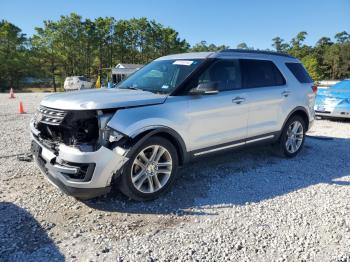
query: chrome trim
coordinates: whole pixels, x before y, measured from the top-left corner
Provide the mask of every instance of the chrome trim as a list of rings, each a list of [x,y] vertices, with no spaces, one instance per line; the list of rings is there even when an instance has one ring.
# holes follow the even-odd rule
[[[70,174],[77,174],[78,172],[78,168],[71,167],[67,167],[60,165],[54,164],[52,167],[53,170],[57,172],[65,173]]]
[[[231,145],[221,147],[208,150],[196,153],[193,155],[197,156],[209,153],[218,151],[230,148],[235,147],[242,145],[246,144],[244,143],[246,142],[243,142],[239,143]]]
[[[200,152],[194,154],[194,156],[198,156],[201,155],[218,151],[222,150],[239,146],[246,144],[247,144],[263,140],[273,138],[274,136],[275,135],[270,135],[268,136],[267,136],[250,140],[247,141],[234,144],[225,146],[212,149]]]
[[[39,114],[41,114],[40,119],[38,119],[38,122],[47,123],[45,124],[53,125],[57,125],[61,124],[63,120],[67,113],[66,111],[48,108],[43,106],[40,106],[38,109]]]
[[[275,135],[271,135],[263,137],[250,140],[246,141],[247,144],[263,140],[273,138],[274,136]]]

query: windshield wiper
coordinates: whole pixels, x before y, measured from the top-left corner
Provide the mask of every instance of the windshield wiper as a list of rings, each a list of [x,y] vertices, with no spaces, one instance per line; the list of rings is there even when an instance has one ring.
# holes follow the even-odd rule
[[[142,89],[130,86],[125,86],[127,87],[118,87],[121,89],[125,89],[138,90],[142,90]]]
[[[138,90],[142,91],[147,92],[158,94],[167,94],[167,92],[164,92],[163,90],[163,92],[159,90],[152,90],[142,89],[130,86],[126,86],[128,87],[118,87],[121,89],[125,89]]]

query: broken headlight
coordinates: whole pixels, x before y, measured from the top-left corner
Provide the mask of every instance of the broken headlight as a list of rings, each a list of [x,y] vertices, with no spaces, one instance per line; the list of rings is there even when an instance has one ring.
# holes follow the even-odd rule
[[[109,127],[108,127],[103,130],[103,138],[108,141],[112,143],[112,142],[116,142],[123,138],[124,136],[123,134]]]
[[[112,117],[113,117],[114,113],[111,113],[103,114],[102,111],[98,111],[98,116],[99,130],[99,139],[100,145],[106,146],[109,143],[117,142],[125,136],[121,133],[107,126],[108,123]]]

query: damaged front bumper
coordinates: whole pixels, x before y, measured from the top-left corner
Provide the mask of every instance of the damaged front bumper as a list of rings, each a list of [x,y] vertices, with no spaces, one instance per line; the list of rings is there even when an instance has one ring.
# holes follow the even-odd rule
[[[60,144],[56,153],[40,142],[39,136],[40,132],[35,128],[33,123],[31,123],[32,152],[35,160],[41,170],[52,183],[68,195],[83,199],[89,199],[109,192],[111,187],[111,182],[114,174],[118,172],[129,159],[126,157],[127,151],[122,148],[117,147],[112,150],[102,146],[97,151],[91,152],[83,152],[76,148]]]

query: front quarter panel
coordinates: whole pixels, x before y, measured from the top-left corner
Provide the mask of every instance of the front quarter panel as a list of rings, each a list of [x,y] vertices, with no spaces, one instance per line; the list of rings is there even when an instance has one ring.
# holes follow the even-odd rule
[[[145,131],[162,127],[170,128],[177,132],[182,138],[185,143],[186,150],[189,151],[188,144],[189,146],[187,132],[189,123],[188,118],[188,98],[184,96],[168,97],[163,104],[143,106],[118,110],[109,122],[108,126],[132,138]]]

